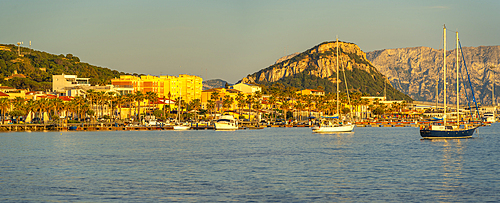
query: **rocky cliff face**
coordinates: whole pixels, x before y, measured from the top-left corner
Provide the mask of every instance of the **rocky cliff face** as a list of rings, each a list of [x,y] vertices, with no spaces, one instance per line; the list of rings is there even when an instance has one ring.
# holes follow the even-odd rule
[[[408,96],[393,88],[380,72],[367,60],[366,55],[358,46],[352,43],[339,42],[339,65],[338,72],[336,62],[337,56],[337,42],[325,42],[301,53],[297,53],[283,57],[274,64],[269,67],[247,76],[238,82],[262,84],[268,86],[275,83],[279,83],[285,86],[291,86],[301,89],[312,88],[314,89],[322,87],[327,93],[336,91],[337,73],[338,73],[339,91],[345,92],[346,86],[346,82],[350,92],[356,91],[374,96],[384,96],[384,91],[389,99],[399,99],[412,100]],[[383,90],[387,87],[386,91]]]
[[[336,42],[326,42],[304,52],[299,54],[296,53],[279,59],[274,65],[248,76],[242,79],[240,82],[248,83],[255,82],[253,83],[268,82],[275,82],[285,77],[292,76],[307,70],[310,74],[322,78],[329,78],[336,75]],[[344,66],[347,70],[360,69],[370,73],[373,72],[378,72],[370,63],[366,58],[366,54],[355,44],[343,42],[339,42],[339,52],[340,50],[339,62],[340,72]]]
[[[439,102],[443,102],[443,50],[438,50],[427,47],[415,47],[413,48],[408,48],[390,49],[368,52],[367,57],[377,69],[379,71],[386,76],[395,88],[410,96],[415,100],[436,102],[436,84],[437,86]],[[486,104],[492,104],[492,83],[496,77],[500,77],[500,46],[481,46],[479,47],[463,47],[463,52],[466,64],[477,101]],[[447,58],[447,99],[449,103],[456,103],[456,50],[451,50],[446,52]],[[467,95],[471,95],[467,77],[464,66],[461,65],[460,83],[467,85]],[[462,85],[460,92],[461,96],[461,103],[466,102],[465,93]],[[495,97],[500,96],[500,86],[495,87]],[[461,55],[459,60],[462,61]]]

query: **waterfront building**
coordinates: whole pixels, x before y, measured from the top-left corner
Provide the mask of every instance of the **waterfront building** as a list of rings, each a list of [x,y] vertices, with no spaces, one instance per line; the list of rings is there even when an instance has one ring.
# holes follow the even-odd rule
[[[230,89],[233,89],[241,91],[243,93],[250,94],[254,93],[258,91],[262,91],[262,88],[256,85],[249,84],[243,83],[239,83],[230,87]]]
[[[202,85],[202,77],[182,74],[178,77],[174,76],[154,76],[146,75],[138,77],[131,75],[121,75],[120,78],[116,78],[111,80],[112,85],[114,86],[117,92],[123,95],[134,93],[139,91],[143,93],[152,92],[156,92],[159,98],[166,98],[175,99],[182,96],[182,99],[187,102],[196,99],[201,99]]]
[[[224,109],[228,111],[232,111],[238,109],[238,103],[236,99],[237,96],[241,91],[233,89],[218,88],[215,88],[211,89],[202,91],[201,100],[201,108],[207,110],[208,110],[208,106],[209,100],[211,100],[215,102],[215,111],[220,111]],[[233,103],[226,108],[223,108],[223,103],[226,96],[227,95],[233,99]],[[219,97],[218,99],[213,98],[214,92],[218,92],[217,93]],[[250,94],[246,94],[244,95],[248,95]]]
[[[53,78],[52,85],[52,91],[59,95],[64,96],[76,96],[81,95],[80,89],[84,88],[85,87],[90,87],[89,78],[80,78],[79,79],[77,75],[67,75],[64,74],[60,75],[53,75],[52,78]]]
[[[25,98],[26,92],[26,90],[18,90],[18,89],[6,86],[0,86],[0,92],[4,93],[4,95],[2,96],[8,95],[9,100],[10,99],[13,99],[17,97]]]
[[[309,89],[306,89],[298,91],[295,93],[305,95],[309,95],[324,96],[325,94],[325,92],[321,90]]]

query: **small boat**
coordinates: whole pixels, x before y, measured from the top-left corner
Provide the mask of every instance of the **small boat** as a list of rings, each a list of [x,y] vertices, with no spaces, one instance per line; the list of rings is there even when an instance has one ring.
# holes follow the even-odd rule
[[[340,132],[352,132],[354,128],[355,125],[350,123],[345,123],[341,122],[337,123],[333,123],[332,121],[328,120],[322,120],[319,126],[314,126],[312,129],[313,132],[318,133]]]
[[[231,115],[224,115],[219,118],[221,119],[216,120],[214,124],[216,130],[237,130],[238,128],[238,123],[235,118]]]
[[[70,126],[69,125],[68,130],[77,130],[78,126]]]
[[[192,126],[180,124],[177,124],[173,126],[173,129],[176,130],[189,130],[191,127]]]

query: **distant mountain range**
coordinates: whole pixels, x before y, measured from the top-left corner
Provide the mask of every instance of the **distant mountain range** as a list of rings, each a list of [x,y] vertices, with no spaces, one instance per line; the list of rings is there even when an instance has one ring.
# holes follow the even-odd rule
[[[438,85],[439,102],[443,101],[442,63],[443,59],[442,51],[427,47],[417,47],[379,50],[365,53],[354,43],[339,42],[340,59],[339,84],[341,92],[345,92],[345,83],[342,70],[344,67],[349,91],[357,91],[374,96],[383,96],[386,87],[388,99],[398,99],[428,101],[434,102],[436,98],[436,81]],[[52,75],[71,74],[90,79],[91,84],[108,85],[111,79],[128,73],[120,72],[80,62],[79,58],[71,54],[61,55],[56,55],[21,47],[21,56],[18,56],[16,45],[0,45],[0,80],[3,85],[20,89],[41,90],[51,90]],[[238,82],[266,85],[277,83],[302,89],[309,88],[315,89],[321,86],[327,92],[335,92],[337,71],[336,70],[336,42],[324,42],[308,50],[280,58],[273,65],[249,75]],[[495,82],[495,97],[500,96],[500,88],[496,79],[500,74],[500,46],[463,47],[465,59],[477,100],[484,104],[492,104],[492,86]],[[454,104],[456,95],[455,77],[455,50],[449,50],[447,54],[448,80],[447,100]],[[203,90],[226,86],[226,81],[219,79],[203,81]],[[27,77],[14,77],[16,72]],[[463,81],[467,80],[467,76],[462,76]],[[462,104],[467,100],[462,98]],[[462,88],[461,94],[465,95]]]
[[[336,91],[337,70],[336,59],[336,42],[324,42],[306,51],[281,58],[274,64],[264,69],[249,75],[238,82],[249,83],[254,83],[268,86],[277,83],[302,89],[310,88],[315,89],[319,87],[323,88],[327,93]],[[388,99],[397,99],[412,100],[410,97],[395,89],[391,85],[377,69],[367,60],[366,55],[358,46],[352,43],[343,42],[339,42],[339,84],[341,92],[346,92],[346,80],[350,92],[356,91],[373,96],[384,96],[384,89],[385,87]],[[345,79],[343,70],[345,69]]]
[[[228,82],[220,79],[210,79],[212,80],[203,81],[203,90],[206,90],[214,88],[225,88],[226,86],[226,84],[230,86],[232,86],[232,84],[228,84]]]
[[[386,75],[389,80],[394,87],[416,100],[436,102],[436,81],[438,86],[439,102],[443,102],[443,49],[439,50],[427,47],[413,47],[411,48],[404,48],[380,50],[367,53],[367,58],[382,74]],[[492,83],[496,83],[494,97],[500,96],[500,89],[497,78],[500,77],[500,46],[481,46],[479,47],[463,47],[463,53],[474,91],[477,101],[484,104],[492,104]],[[447,102],[452,103],[456,103],[456,50],[449,50],[447,53]],[[468,87],[468,79],[462,64],[463,74],[460,75],[461,83],[466,82]],[[466,100],[463,85],[461,89],[461,103],[465,104]],[[470,88],[467,88],[467,95],[471,95]]]

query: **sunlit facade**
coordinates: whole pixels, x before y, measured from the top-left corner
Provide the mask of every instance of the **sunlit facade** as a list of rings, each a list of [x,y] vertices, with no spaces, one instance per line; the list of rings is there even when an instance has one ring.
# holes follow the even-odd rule
[[[112,79],[111,83],[114,85],[116,90],[122,95],[134,93],[140,91],[144,93],[149,92],[156,92],[159,98],[170,98],[174,99],[182,96],[182,99],[187,102],[196,99],[201,99],[202,85],[202,77],[182,74],[177,77],[175,76],[149,76],[151,75],[137,77],[132,75],[122,75],[118,78]]]

